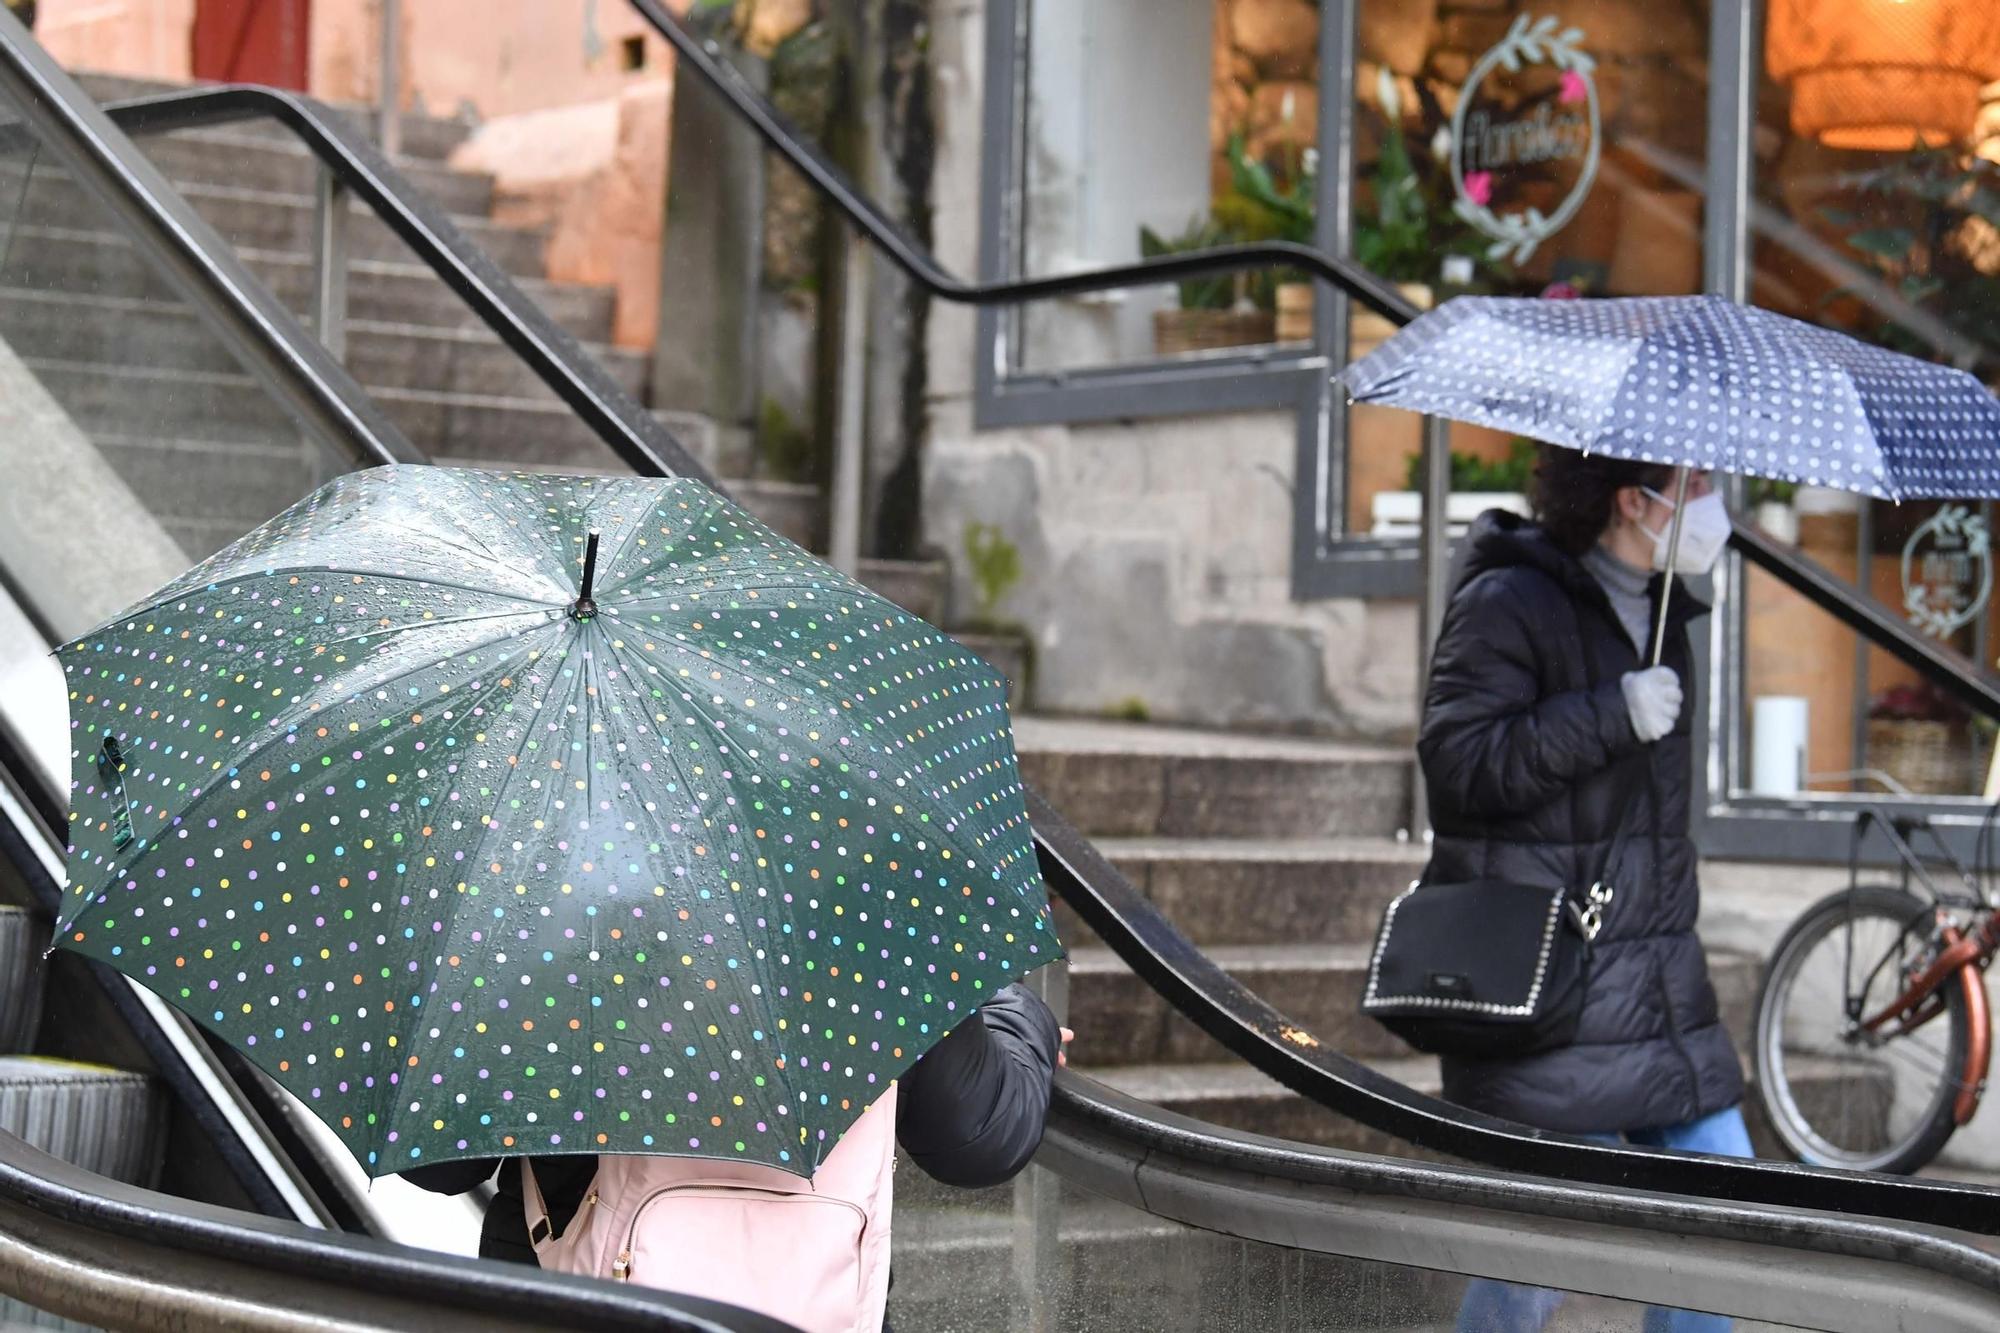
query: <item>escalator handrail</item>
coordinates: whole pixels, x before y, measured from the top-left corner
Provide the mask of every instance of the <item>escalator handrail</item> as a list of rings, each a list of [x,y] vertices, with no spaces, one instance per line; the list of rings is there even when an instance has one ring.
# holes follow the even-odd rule
[[[1409,1142],[1499,1167],[1606,1185],[1633,1185],[1733,1199],[1874,1215],[1983,1232],[2000,1231],[1999,1193],[1955,1182],[1908,1180],[1776,1163],[1713,1160],[1587,1143],[1470,1113],[1407,1087],[1326,1049],[1224,972],[1189,942],[1049,806],[1029,794],[1044,876],[1109,946],[1185,1014],[1249,1063],[1314,1101]],[[390,207],[387,216],[427,220],[398,174],[311,100],[259,90],[223,89],[224,101],[208,103],[220,114],[225,106],[291,107],[298,117],[290,126],[318,123],[330,143],[347,143],[353,169],[369,168],[357,191]],[[489,269],[493,298],[516,309],[530,328],[539,312],[439,215],[433,232],[456,238],[447,261],[469,278]],[[640,473],[658,476],[670,470],[660,451],[637,448],[628,430],[607,434],[606,442]],[[554,329],[550,336],[526,341],[530,352],[546,361],[585,362],[588,356],[566,335]],[[200,102],[178,93],[129,114],[158,127]],[[648,0],[632,0],[664,33],[694,42],[671,16]],[[763,132],[792,142],[787,156],[818,157],[794,140],[766,105]],[[853,217],[864,203],[851,191],[834,201]],[[1415,313],[1386,302],[1377,309],[1394,321]],[[563,377],[587,389],[590,376],[571,366]],[[717,76],[728,96],[761,99]],[[1818,587],[1816,597],[1853,601],[1843,590]],[[977,299],[1006,299],[990,286]],[[1329,269],[1321,274],[1342,282],[1345,270]],[[1012,293],[1040,290],[1029,284],[1012,284]],[[837,170],[822,163],[814,181]],[[1782,565],[1789,554],[1773,550],[1769,556]]]
[[[502,1319],[542,1321],[555,1328],[678,1330],[694,1333],[797,1333],[781,1321],[717,1302],[675,1295],[632,1284],[611,1284],[522,1265],[484,1262],[411,1248],[372,1238],[309,1229],[296,1223],[177,1198],[93,1175],[0,1131],[0,1199],[43,1217],[83,1227],[109,1240],[223,1259],[245,1272],[340,1286],[408,1300],[415,1312],[445,1308]],[[108,1245],[94,1259],[97,1267],[115,1267],[115,1247]]]
[[[1285,1141],[1218,1127],[1141,1102],[1065,1069],[1058,1072],[1040,1163],[1089,1188],[1173,1221],[1212,1229],[1217,1216],[1230,1217],[1230,1235],[1312,1248],[1296,1227],[1296,1203],[1333,1190],[1347,1208],[1361,1207],[1347,1193],[1387,1205],[1402,1202],[1623,1229],[1675,1238],[1677,1263],[1689,1263],[1688,1240],[1727,1242],[1906,1265],[1974,1287],[1989,1320],[2000,1301],[2000,1253],[1943,1230],[1844,1214],[1693,1197],[1692,1192],[1591,1187],[1545,1178],[1526,1178],[1474,1167],[1384,1157]],[[1535,1280],[1551,1286],[1569,1285],[1556,1273]],[[1636,1265],[1657,1269],[1657,1255],[1649,1251]],[[1541,1248],[1549,1241],[1530,1232],[1524,1243]],[[1441,1253],[1430,1266],[1444,1268],[1451,1262]]]
[[[337,111],[303,94],[257,85],[224,85],[171,91],[108,104],[104,111],[128,135],[150,134],[267,119],[281,126],[364,203],[572,410],[626,463],[649,474],[686,476],[716,486],[708,470],[691,456],[669,429],[633,398],[574,337],[522,291],[502,269]]]
[[[312,338],[200,216],[123,137],[9,11],[0,6],[0,99],[10,99],[27,124],[1,128],[15,146],[48,147],[85,190],[112,215],[158,273],[167,278],[268,392],[329,447],[344,450],[363,464],[417,461],[419,454],[317,339]]]
[[[1583,1183],[1894,1219],[1984,1234],[2000,1234],[2000,1191],[1958,1181],[1913,1179],[1772,1161],[1701,1156],[1584,1140],[1490,1117],[1423,1094],[1321,1044],[1317,1038],[1228,973],[1186,937],[1046,801],[1030,792],[1028,806],[1044,880],[1120,958],[1179,1012],[1236,1055],[1307,1099],[1419,1147],[1507,1170]]]

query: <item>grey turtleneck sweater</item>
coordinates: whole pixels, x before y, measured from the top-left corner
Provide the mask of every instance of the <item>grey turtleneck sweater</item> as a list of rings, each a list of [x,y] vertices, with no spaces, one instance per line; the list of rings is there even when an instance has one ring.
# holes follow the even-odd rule
[[[1643,659],[1649,651],[1653,612],[1649,591],[1651,572],[1637,568],[1612,555],[1602,545],[1596,545],[1582,556],[1581,563],[1603,588],[1619,621]]]

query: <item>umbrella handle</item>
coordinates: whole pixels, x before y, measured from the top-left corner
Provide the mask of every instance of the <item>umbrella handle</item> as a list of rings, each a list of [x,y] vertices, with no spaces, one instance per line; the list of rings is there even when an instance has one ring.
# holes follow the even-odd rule
[[[570,610],[571,617],[580,621],[596,616],[597,608],[592,596],[600,533],[593,531],[588,534],[581,584],[578,597]]]
[[[1662,663],[1668,624],[1669,606],[1677,562],[1679,540],[1682,530],[1691,471],[1686,467],[1677,468],[1677,477],[1673,516],[1669,532],[1666,565],[1650,663],[1654,668]]]

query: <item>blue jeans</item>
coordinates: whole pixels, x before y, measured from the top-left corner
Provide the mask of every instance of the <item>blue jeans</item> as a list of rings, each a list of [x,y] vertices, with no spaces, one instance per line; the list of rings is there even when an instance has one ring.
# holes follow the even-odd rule
[[[1539,1333],[1566,1296],[1565,1292],[1477,1278],[1468,1283],[1456,1324],[1458,1333]],[[1624,1140],[1642,1146],[1737,1157],[1754,1156],[1740,1108],[1732,1107],[1691,1122],[1623,1134],[1590,1134],[1581,1136],[1611,1145]],[[1643,1322],[1644,1333],[1729,1333],[1733,1322],[1726,1317],[1697,1312],[1648,1307]]]

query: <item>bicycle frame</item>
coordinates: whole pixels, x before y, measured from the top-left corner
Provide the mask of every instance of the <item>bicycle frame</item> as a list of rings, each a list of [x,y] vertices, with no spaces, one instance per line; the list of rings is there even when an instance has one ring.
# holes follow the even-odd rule
[[[1933,904],[1933,920],[1943,946],[1936,957],[1891,1003],[1872,1015],[1853,1014],[1862,1030],[1876,1035],[1895,1024],[1891,1037],[1910,1033],[1946,1010],[1941,988],[1955,977],[1962,990],[1968,1019],[1968,1042],[1953,1110],[1955,1123],[1963,1127],[1976,1114],[1988,1077],[1992,1053],[1991,1018],[1982,974],[2000,950],[2000,918],[1983,876],[1968,869],[1925,818],[1892,816],[1878,807],[1869,807],[1857,817],[1850,854],[1850,889],[1859,887],[1861,847],[1871,827],[1879,828],[1902,863],[1902,889],[1910,891],[1913,881],[1921,885]],[[1927,833],[1939,848],[1935,860],[1946,861],[1969,892],[1971,901],[1945,894],[1933,879],[1926,861],[1913,844],[1912,834]],[[1955,905],[1969,907],[1979,915],[1969,934],[1950,918],[1948,909]],[[1981,835],[1981,871],[1993,817],[1991,813]],[[1852,968],[1852,936],[1848,943]]]

